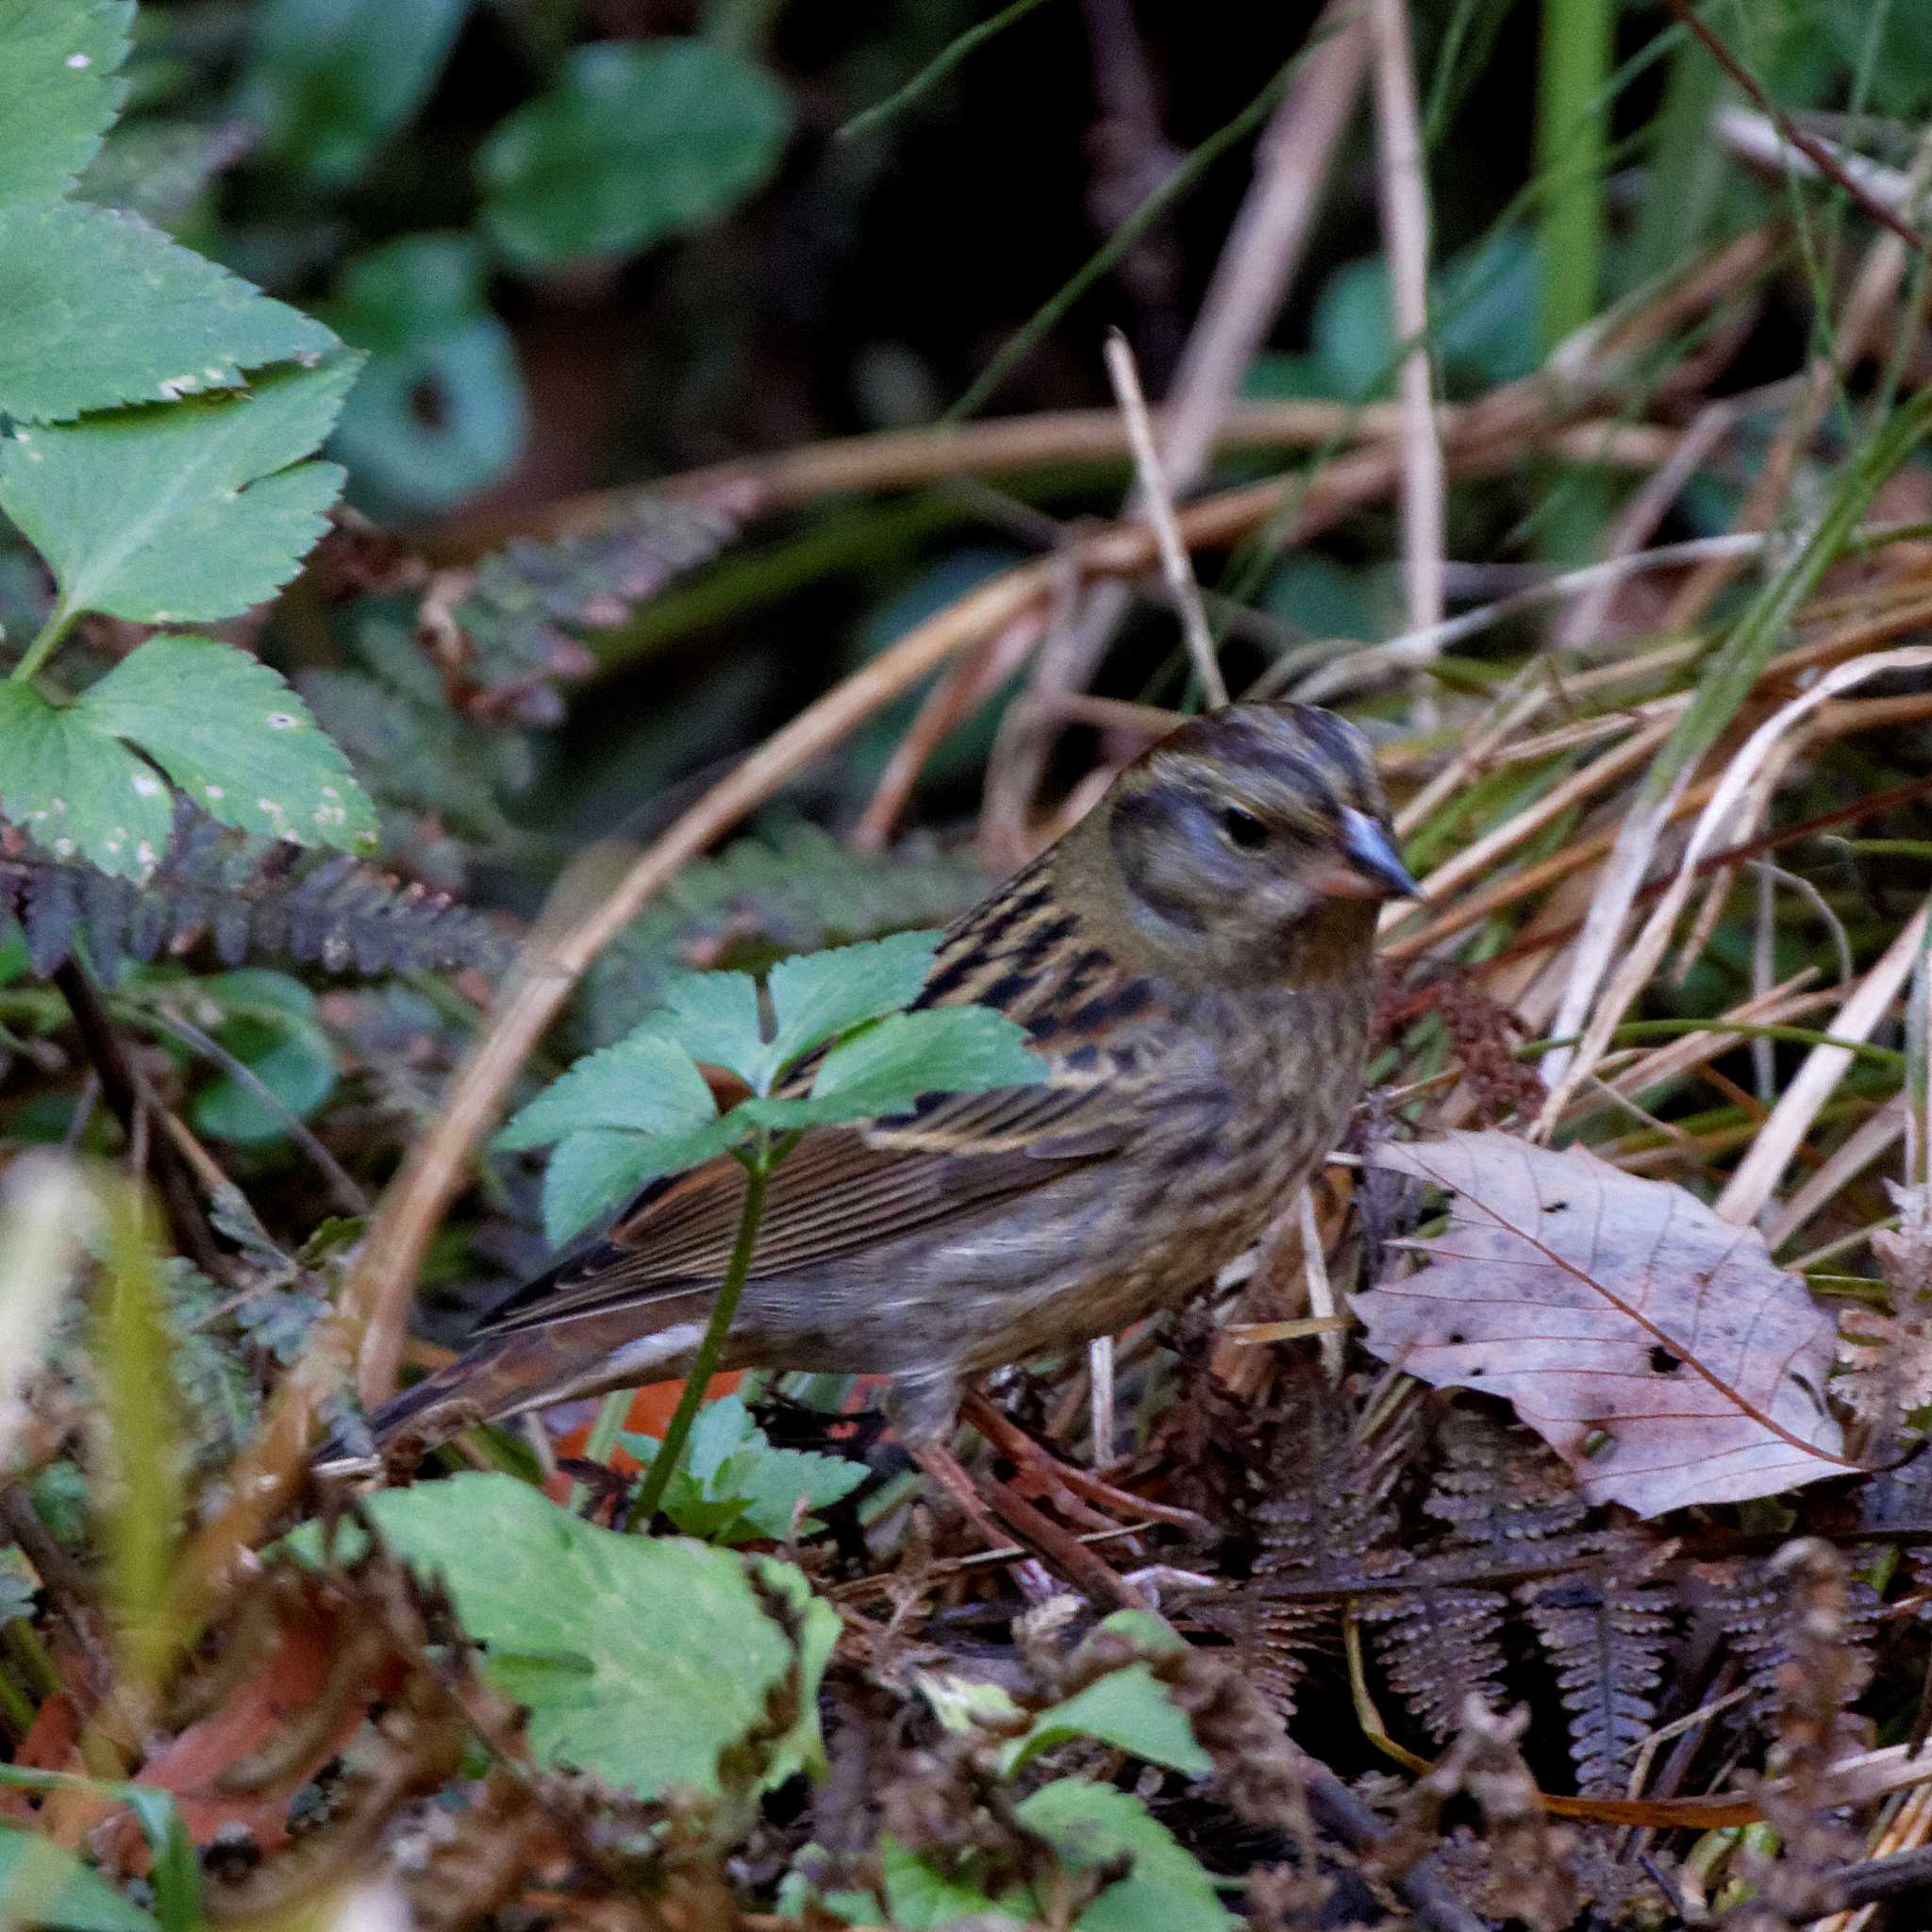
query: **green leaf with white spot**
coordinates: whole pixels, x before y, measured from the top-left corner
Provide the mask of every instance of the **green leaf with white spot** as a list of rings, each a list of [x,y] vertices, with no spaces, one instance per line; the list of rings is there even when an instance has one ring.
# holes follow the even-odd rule
[[[128,402],[158,401],[235,386],[247,371],[291,358],[321,357],[340,345],[327,328],[177,243],[136,215],[65,200],[0,206],[0,410],[25,421],[65,419]]]
[[[792,956],[773,966],[767,984],[776,1016],[776,1029],[753,1085],[762,1093],[778,1072],[814,1048],[867,1022],[908,1006],[920,994],[941,935],[932,931],[909,931],[825,952]]]
[[[158,774],[77,706],[54,707],[25,683],[0,682],[0,814],[56,858],[79,857],[107,874],[136,879],[146,878],[165,850],[172,829],[172,805],[167,787]]]
[[[66,192],[95,154],[125,94],[125,83],[115,77],[128,49],[128,31],[135,10],[131,0],[0,0],[0,204],[57,197]]]
[[[816,1689],[839,1629],[838,1618],[792,1567],[676,1539],[649,1539],[599,1528],[559,1507],[529,1485],[500,1474],[463,1474],[368,1498],[368,1511],[393,1550],[445,1581],[465,1631],[484,1646],[484,1674],[531,1710],[526,1740],[541,1761],[574,1766],[652,1797],[678,1785],[709,1796],[732,1788],[733,1746],[768,1726],[781,1683],[793,1676],[782,1707],[797,1713],[769,1757],[758,1759],[767,1789],[818,1757]],[[288,1540],[308,1559],[319,1555],[320,1534],[311,1526]],[[795,1638],[767,1609],[758,1589],[784,1598]]]
[[[376,829],[375,812],[340,748],[317,726],[307,707],[277,673],[248,653],[208,638],[170,635],[150,638],[84,694],[73,708],[100,730],[129,740],[149,756],[197,806],[225,824],[296,842],[358,850],[374,847]]]
[[[53,567],[65,613],[94,610],[145,623],[205,622],[236,615],[265,600],[290,579],[325,527],[325,514],[339,493],[342,474],[335,464],[301,461],[328,433],[358,362],[344,353],[311,368],[276,371],[261,378],[248,393],[116,410],[65,425],[24,426],[0,443],[0,507]]]
[[[755,62],[711,40],[666,39],[646,42],[607,42],[576,48],[549,92],[509,116],[486,142],[479,156],[486,226],[510,257],[532,266],[634,251],[723,213],[754,191],[774,168],[791,125],[791,107],[783,92]]]

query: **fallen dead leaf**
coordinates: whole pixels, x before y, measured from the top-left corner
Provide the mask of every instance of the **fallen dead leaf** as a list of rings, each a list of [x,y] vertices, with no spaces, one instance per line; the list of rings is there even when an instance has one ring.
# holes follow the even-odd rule
[[[1453,1193],[1451,1226],[1441,1235],[1401,1244],[1428,1264],[1354,1298],[1372,1352],[1426,1383],[1500,1396],[1567,1461],[1591,1501],[1622,1503],[1645,1517],[1691,1504],[1734,1501],[1777,1492],[1855,1470],[1824,1393],[1834,1353],[1835,1327],[1798,1277],[1774,1265],[1759,1233],[1725,1223],[1681,1187],[1627,1174],[1580,1148],[1553,1153],[1500,1132],[1459,1132],[1427,1142],[1384,1145],[1373,1159]]]

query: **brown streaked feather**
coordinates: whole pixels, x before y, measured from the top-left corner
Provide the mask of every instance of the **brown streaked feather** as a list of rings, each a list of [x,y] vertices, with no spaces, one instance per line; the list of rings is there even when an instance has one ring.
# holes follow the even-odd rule
[[[1147,983],[1124,973],[1104,949],[1079,944],[1079,919],[1055,903],[1035,864],[1014,876],[1007,889],[957,922],[940,944],[918,1005],[991,1004],[1028,1028],[1052,1071],[1042,1085],[933,1097],[909,1113],[855,1126],[812,1128],[770,1177],[751,1280],[791,1274],[912,1231],[962,1219],[1056,1178],[1070,1163],[1105,1158],[1131,1144],[1148,1093],[1144,1073],[1167,1035]],[[478,1332],[482,1337],[508,1334],[550,1321],[674,1297],[680,1309],[692,1288],[716,1286],[728,1266],[741,1206],[744,1171],[724,1155],[682,1176],[649,1185],[601,1241],[521,1293]],[[785,1091],[808,1091],[816,1066],[808,1061],[785,1083]]]

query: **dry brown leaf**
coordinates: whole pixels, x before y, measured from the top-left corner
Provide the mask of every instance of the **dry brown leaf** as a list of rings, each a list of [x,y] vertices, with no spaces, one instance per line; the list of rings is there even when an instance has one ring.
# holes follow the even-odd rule
[[[1499,1132],[1458,1133],[1423,1143],[1387,1143],[1373,1158],[1455,1194],[1451,1226],[1444,1234],[1406,1244],[1430,1264],[1355,1298],[1369,1347],[1384,1360],[1437,1387],[1461,1387],[1504,1398],[1573,1468],[1591,1501],[1623,1503],[1641,1514],[1770,1494],[1853,1470],[1824,1392],[1834,1352],[1834,1326],[1799,1278],[1774,1266],[1758,1233],[1725,1223],[1681,1187],[1626,1174],[1580,1148],[1556,1154]]]

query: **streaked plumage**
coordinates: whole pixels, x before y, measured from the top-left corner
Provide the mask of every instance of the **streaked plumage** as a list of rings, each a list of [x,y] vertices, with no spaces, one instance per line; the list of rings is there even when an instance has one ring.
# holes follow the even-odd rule
[[[1045,1085],[927,1101],[908,1116],[808,1133],[770,1180],[760,1239],[728,1344],[727,1365],[891,1374],[896,1419],[916,1441],[948,1428],[965,1375],[1115,1329],[1187,1295],[1253,1240],[1331,1148],[1358,1091],[1372,1000],[1371,949],[1378,900],[1412,889],[1395,856],[1368,748],[1351,725],[1309,707],[1249,704],[1189,722],[1126,769],[1088,818],[952,926],[939,949],[920,1003],[980,1001],[1022,1022],[1053,1070]],[[725,1158],[644,1191],[604,1239],[522,1291],[458,1360],[386,1407],[374,1420],[384,1447],[439,1440],[462,1427],[558,1400],[684,1374],[733,1243],[744,1175]]]

